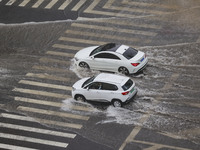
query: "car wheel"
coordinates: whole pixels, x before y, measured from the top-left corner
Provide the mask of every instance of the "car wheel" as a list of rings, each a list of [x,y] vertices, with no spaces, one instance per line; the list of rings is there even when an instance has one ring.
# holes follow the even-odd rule
[[[83,68],[89,69],[89,65],[88,64],[84,62],[80,62],[79,65],[82,69]]]
[[[128,69],[124,67],[120,67],[119,69],[119,73],[121,73],[126,75],[130,74],[129,73]]]
[[[112,103],[113,106],[116,107],[122,107],[122,102],[119,100],[113,100]]]
[[[86,99],[85,98],[83,95],[76,95],[75,98],[75,100],[83,102],[85,102]]]

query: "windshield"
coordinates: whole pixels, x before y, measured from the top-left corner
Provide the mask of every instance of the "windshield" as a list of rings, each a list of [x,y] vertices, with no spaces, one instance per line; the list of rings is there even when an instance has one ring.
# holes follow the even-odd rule
[[[114,43],[107,43],[109,44],[102,45],[93,50],[90,54],[90,56],[91,56],[99,52],[109,50],[107,49],[111,49],[117,45]]]
[[[130,78],[122,87],[124,91],[128,90],[133,84],[133,82]]]
[[[85,81],[82,85],[82,87],[86,87],[84,86],[87,85],[93,81],[95,77],[96,76],[94,76],[90,78]]]
[[[123,54],[124,57],[128,59],[130,59],[134,57],[138,52],[139,51],[133,48],[129,47]]]

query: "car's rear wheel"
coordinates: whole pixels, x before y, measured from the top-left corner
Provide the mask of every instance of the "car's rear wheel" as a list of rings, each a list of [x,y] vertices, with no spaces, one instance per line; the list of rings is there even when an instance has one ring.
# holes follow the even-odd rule
[[[122,107],[122,102],[119,100],[116,99],[112,101],[112,105],[115,107]]]
[[[79,65],[81,68],[89,69],[89,65],[85,62],[80,62]]]
[[[125,67],[121,67],[118,69],[119,73],[121,73],[127,75],[129,75],[129,72],[127,68]]]
[[[83,102],[85,102],[86,99],[85,98],[83,95],[76,95],[75,98],[75,100]]]

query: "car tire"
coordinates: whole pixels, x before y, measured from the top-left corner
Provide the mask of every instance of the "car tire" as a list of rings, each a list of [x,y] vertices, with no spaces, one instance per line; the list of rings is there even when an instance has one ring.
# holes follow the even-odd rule
[[[114,99],[116,100],[112,100],[112,105],[115,107],[122,107],[122,102],[120,100]]]
[[[75,99],[76,101],[85,102],[86,100],[84,96],[82,95],[75,95]]]
[[[81,68],[89,69],[90,68],[88,64],[85,62],[80,62],[79,65]]]
[[[119,73],[121,73],[127,75],[129,75],[129,72],[127,68],[125,67],[121,67],[118,69]]]

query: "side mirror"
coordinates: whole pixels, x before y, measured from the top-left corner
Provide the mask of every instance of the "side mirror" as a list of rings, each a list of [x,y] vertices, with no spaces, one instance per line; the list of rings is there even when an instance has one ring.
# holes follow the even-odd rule
[[[91,56],[91,59],[94,59],[94,56]]]

